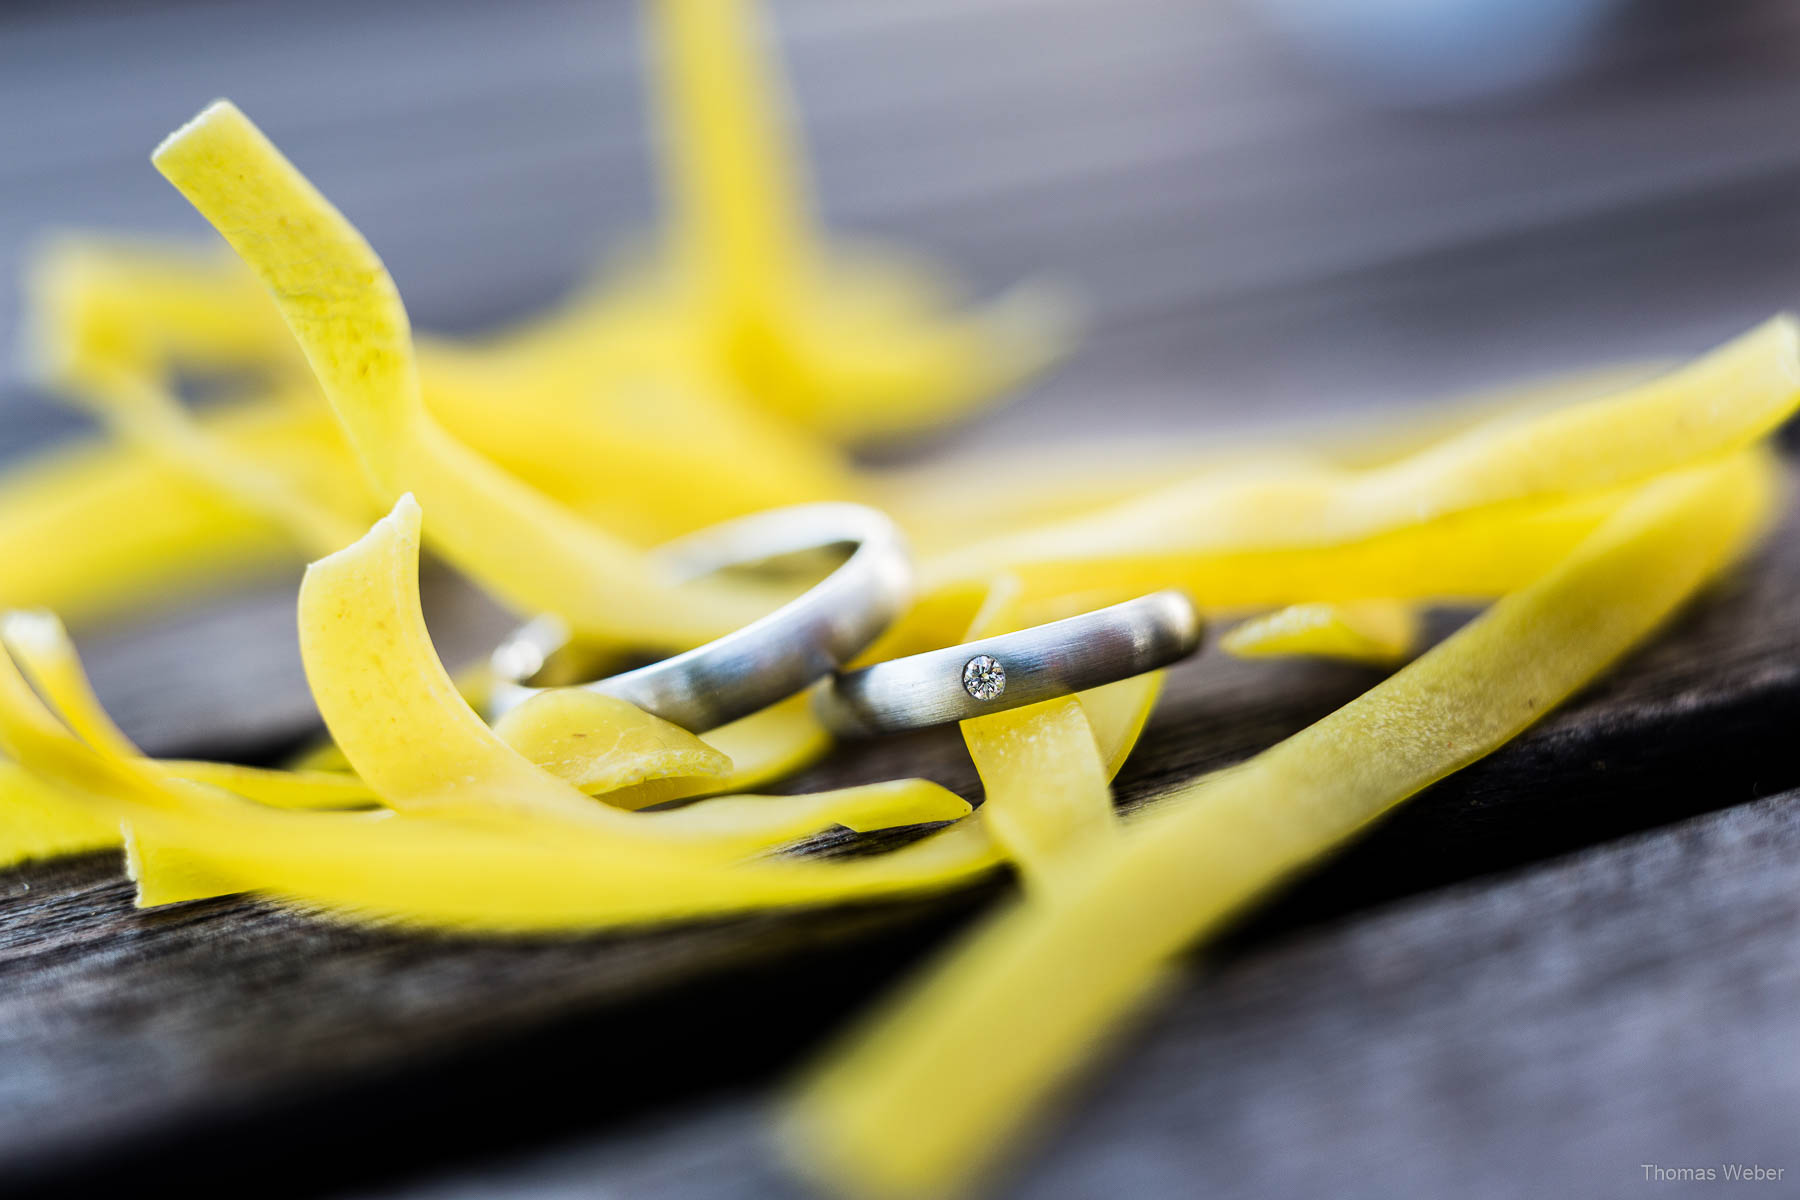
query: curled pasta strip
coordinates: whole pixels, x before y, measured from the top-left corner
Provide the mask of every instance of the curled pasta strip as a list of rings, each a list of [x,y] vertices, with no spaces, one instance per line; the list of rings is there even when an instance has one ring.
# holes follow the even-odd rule
[[[634,814],[596,802],[568,781],[510,746],[471,709],[433,651],[418,602],[417,567],[420,509],[408,496],[361,541],[310,568],[299,598],[302,656],[319,709],[350,766],[388,806],[407,812],[558,826],[571,823],[607,830],[625,843],[665,849],[680,844],[716,857],[738,857],[836,823],[838,810],[864,828],[876,820],[881,794],[759,798],[761,823],[753,810],[708,799],[687,810]],[[590,786],[628,787],[652,778],[727,773],[725,756],[685,731],[607,696],[553,691],[522,707],[513,734],[566,770],[576,764]],[[914,789],[893,795],[897,823],[952,819],[967,812],[966,804],[945,790]],[[590,747],[579,756],[557,757],[556,744],[577,734]],[[552,736],[520,737],[538,719],[558,723]],[[611,764],[614,776],[601,782],[591,776]]]
[[[813,714],[809,695],[801,694],[698,737],[723,759],[699,753],[688,761],[702,770],[696,775],[683,775],[676,771],[645,770],[641,782],[600,793],[600,798],[616,807],[634,809],[678,799],[718,793],[752,791],[778,781],[821,758],[832,745],[830,736]],[[596,757],[592,738],[576,738],[584,730],[550,719],[567,715],[566,709],[534,709],[528,719],[510,714],[496,725],[495,734],[553,774],[583,789],[608,785],[616,777],[610,770],[588,761]],[[338,772],[351,770],[341,751],[328,739],[297,756],[292,765],[297,769]],[[457,680],[458,692],[478,708],[485,688],[485,667]]]
[[[434,539],[449,557],[522,612],[555,611],[589,641],[686,646],[740,626],[767,610],[769,597],[705,580],[679,588],[664,580],[644,556],[498,468],[451,437],[423,406],[407,316],[387,270],[359,234],[234,106],[221,100],[167,139],[152,158],[157,166],[218,229],[270,289],[375,485],[388,496],[415,491],[434,512]]]
[[[798,1099],[793,1115],[794,1146],[812,1169],[860,1195],[943,1194],[986,1165],[1047,1089],[1066,1076],[1109,1026],[1144,997],[1172,955],[1420,789],[1488,753],[1538,719],[1650,633],[1681,603],[1734,559],[1766,523],[1776,488],[1771,459],[1755,452],[1654,480],[1546,577],[1498,601],[1486,614],[1364,695],[1250,762],[1189,784],[1128,826],[1117,842],[1067,874],[1052,896],[1013,906],[970,939],[829,1059]]]
[[[809,696],[801,694],[695,738],[658,722],[663,734],[649,743],[657,754],[620,756],[616,739],[609,744],[604,732],[621,702],[578,690],[551,691],[508,713],[495,724],[495,734],[518,751],[562,779],[615,807],[632,809],[700,795],[746,791],[768,785],[814,761],[829,748],[832,740],[813,714]],[[596,737],[596,718],[602,735]]]
[[[718,785],[718,791],[742,791],[766,786],[815,762],[831,748],[832,739],[814,714],[809,694],[800,694],[778,703],[765,710],[701,735],[702,740],[731,759],[732,773]]]
[[[565,822],[555,828],[509,829],[396,813],[303,812],[266,807],[160,772],[151,764],[106,753],[81,740],[43,705],[8,653],[0,654],[0,741],[13,760],[70,800],[128,826],[146,902],[231,890],[250,890],[357,918],[496,932],[601,928],[782,906],[893,896],[957,886],[989,870],[999,861],[979,824],[965,821],[884,855],[834,862],[776,860],[730,863],[678,846],[651,847],[608,828]],[[168,875],[145,878],[144,868]]]

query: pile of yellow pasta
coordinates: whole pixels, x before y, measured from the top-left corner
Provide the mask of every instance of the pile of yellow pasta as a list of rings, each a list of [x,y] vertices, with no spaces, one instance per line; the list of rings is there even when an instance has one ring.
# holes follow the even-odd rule
[[[1316,455],[1201,456],[1152,478],[1021,465],[978,512],[923,471],[881,475],[850,466],[847,445],[949,422],[1033,373],[1064,345],[1065,305],[1039,288],[961,313],[944,278],[901,255],[829,244],[810,219],[773,79],[741,4],[658,0],[673,220],[655,262],[528,325],[476,344],[414,338],[393,281],[364,239],[234,106],[220,101],[167,139],[153,161],[243,260],[146,243],[70,237],[45,249],[30,281],[34,369],[106,424],[107,440],[40,458],[0,482],[0,702],[0,864],[122,845],[143,906],[248,891],[335,916],[501,933],[580,930],[951,888],[1005,865],[1017,870],[1021,895],[827,1060],[791,1106],[795,1153],[832,1185],[877,1195],[938,1195],[974,1180],[1033,1106],[1156,981],[1171,955],[1410,795],[1497,747],[1593,678],[1750,546],[1775,509],[1780,475],[1763,441],[1800,403],[1796,324],[1781,317],[1674,372],[1573,403],[1530,399],[1435,439],[1349,464]],[[1421,605],[1494,601],[1477,620],[1316,725],[1229,771],[1188,782],[1132,821],[1120,822],[1108,790],[1157,701],[1157,675],[965,723],[963,735],[984,787],[981,807],[920,779],[803,795],[754,795],[829,748],[802,696],[700,738],[605,696],[550,691],[489,727],[471,706],[483,681],[445,671],[420,615],[417,571],[422,544],[521,614],[557,613],[590,645],[637,651],[686,648],[765,612],[771,595],[741,578],[671,583],[644,548],[744,511],[826,497],[882,504],[921,548],[922,595],[872,657],[943,645],[1178,586],[1210,613],[1246,616],[1223,643],[1238,655],[1323,654],[1399,665],[1414,653]],[[56,611],[83,620],[290,561],[315,556],[298,595],[301,654],[332,743],[289,770],[149,758],[116,729],[92,694]],[[887,853],[820,861],[777,852],[809,833],[945,824]],[[199,416],[178,398],[194,374],[249,378],[236,402]]]

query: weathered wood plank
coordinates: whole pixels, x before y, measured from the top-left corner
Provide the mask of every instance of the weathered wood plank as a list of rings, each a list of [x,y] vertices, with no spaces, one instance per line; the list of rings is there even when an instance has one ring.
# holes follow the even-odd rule
[[[1790,1002],[1800,982],[1800,793],[1789,792],[1508,874],[1375,910],[1211,965],[1196,965],[1091,1083],[1066,1101],[1062,1118],[1002,1195],[1032,1200],[1084,1200],[1095,1195],[1257,1197],[1323,1196],[1385,1200],[1545,1196],[1636,1197],[1646,1193],[1643,1168],[1755,1163],[1786,1172],[1752,1194],[1789,1195],[1799,1170],[1793,1115],[1800,1107],[1800,1034]],[[765,1125],[764,1093],[740,1093],[512,1161],[463,1165],[380,1193],[396,1200],[448,1200],[497,1194],[531,1200],[588,1195],[677,1195],[698,1200],[806,1195],[776,1164]],[[1736,1194],[1733,1184],[1657,1185],[1684,1195]]]

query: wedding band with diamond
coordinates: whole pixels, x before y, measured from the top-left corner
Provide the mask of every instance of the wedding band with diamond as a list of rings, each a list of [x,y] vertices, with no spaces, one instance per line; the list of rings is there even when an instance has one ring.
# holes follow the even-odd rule
[[[802,691],[855,657],[892,623],[910,600],[912,571],[903,536],[891,520],[871,507],[847,503],[819,503],[779,509],[726,522],[660,547],[654,554],[681,580],[814,549],[843,545],[855,547],[845,561],[810,590],[750,625],[702,646],[632,671],[576,686],[629,701],[648,712],[697,733],[741,718]],[[495,682],[486,707],[495,719],[545,689],[528,683],[569,640],[567,628],[555,617],[541,617],[517,629],[491,656]]]
[[[884,662],[836,676],[815,694],[815,708],[827,727],[841,736],[868,736],[953,722],[1077,692],[1161,668],[1191,655],[1199,646],[1204,625],[1191,601],[1180,591],[1163,591],[1071,618],[954,647]]]

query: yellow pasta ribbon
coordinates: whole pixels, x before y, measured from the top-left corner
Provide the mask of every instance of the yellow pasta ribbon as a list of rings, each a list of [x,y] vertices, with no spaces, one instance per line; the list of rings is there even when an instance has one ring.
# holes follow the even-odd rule
[[[14,468],[0,480],[0,559],[9,565],[0,582],[0,605],[53,608],[68,620],[86,620],[254,574],[264,574],[299,563],[289,531],[179,465],[136,446],[81,444],[52,451]],[[304,413],[281,406],[232,411],[204,423],[208,432],[285,478],[304,478],[321,470],[335,472],[344,455],[332,444],[342,440],[327,412]]]
[[[988,1162],[1044,1091],[1061,1079],[1119,1016],[1140,1000],[1172,955],[1420,789],[1483,756],[1530,725],[1644,638],[1692,593],[1736,557],[1766,523],[1777,487],[1770,457],[1759,453],[1657,479],[1543,579],[1497,602],[1486,614],[1366,694],[1244,765],[1191,783],[1132,824],[1114,846],[1073,870],[1053,894],[1006,910],[828,1061],[797,1101],[794,1144],[812,1168],[848,1192],[879,1196],[942,1195]]]
[[[27,263],[24,281],[26,332],[21,340],[31,372],[51,382],[67,382],[99,363],[154,373],[175,363],[202,370],[222,370],[279,363],[291,369],[303,366],[274,306],[249,272],[232,255],[179,242],[138,237],[62,234],[35,248]]]
[[[424,337],[416,345],[425,406],[453,435],[502,467],[624,537],[647,545],[739,514],[785,504],[846,496],[854,490],[848,473],[832,449],[760,413],[713,371],[696,367],[667,328],[670,315],[657,309],[654,324],[617,304],[598,311],[578,304],[572,316],[541,318],[521,330],[470,346]],[[27,343],[37,375],[80,400],[93,400],[87,382],[98,372],[126,371],[144,379],[180,371],[262,371],[277,392],[239,400],[252,406],[277,400],[291,377],[313,383],[279,313],[249,270],[235,257],[141,240],[64,236],[34,256],[25,293],[33,331]],[[310,493],[312,501],[329,503],[361,475],[346,447],[336,456],[337,476],[329,490]],[[695,476],[711,481],[704,489],[685,484]]]
[[[364,556],[344,555],[325,567],[324,582],[310,593],[315,606],[365,599],[368,585],[396,584],[397,601],[363,603],[364,627],[378,635],[359,644],[373,673],[344,681],[331,674],[343,665],[309,655],[308,668],[327,680],[323,692],[335,696],[384,671],[405,681],[396,705],[378,694],[367,715],[372,726],[391,728],[419,719],[437,736],[437,788],[424,770],[382,789],[385,802],[410,806],[417,798],[464,790],[465,796],[435,807],[451,814],[487,816],[490,810],[465,795],[487,775],[513,767],[510,783],[535,780],[540,786],[530,797],[567,788],[494,742],[483,727],[462,729],[421,705],[414,692],[459,698],[447,677],[417,659],[430,653],[417,607],[416,574],[403,568],[416,560],[417,510],[404,508],[360,543]],[[137,774],[163,778],[163,807],[182,810],[219,787],[268,802],[316,808],[370,798],[365,786],[351,777],[318,773],[295,775],[218,765],[145,761],[98,705],[60,624],[45,614],[14,614],[0,620],[0,637],[63,723],[86,743],[85,764],[69,786],[93,788],[94,773],[117,779]],[[812,795],[718,798],[681,810],[635,816],[615,814],[613,833],[631,823],[633,835],[607,844],[608,853],[629,852],[642,859],[664,855],[699,862],[741,855],[841,823],[857,830],[956,819],[969,813],[968,803],[934,783],[907,780]],[[190,899],[251,887],[254,875],[140,833],[130,839],[130,859],[144,904]],[[57,827],[75,850],[119,842],[116,820],[86,830],[78,814]],[[18,853],[40,853],[27,836],[45,826],[38,810],[56,811],[33,794],[22,803]],[[50,773],[70,780],[68,741],[52,734],[48,744],[61,745]],[[551,821],[532,833],[579,837],[585,828],[557,828],[564,814],[545,806]],[[964,836],[966,862],[993,860],[979,838]],[[244,820],[243,811],[205,801],[203,811]],[[692,737],[621,704],[642,723],[659,725],[683,739]],[[367,818],[337,826],[348,833],[371,826]],[[28,756],[45,745],[42,732],[21,751]],[[387,536],[394,527],[403,529],[410,515],[410,538]],[[364,585],[364,592],[339,586],[347,578]],[[38,713],[35,698],[19,703]],[[40,731],[51,723],[46,715],[36,721]],[[213,785],[196,793],[191,781]]]
[[[738,791],[766,786],[815,762],[831,749],[832,739],[814,714],[810,694],[801,693],[750,716],[700,735],[702,740],[731,759],[732,771],[717,790]]]
[[[166,140],[152,160],[227,239],[270,289],[375,485],[389,496],[415,491],[434,511],[434,539],[449,557],[522,612],[555,611],[588,641],[686,646],[745,624],[766,610],[769,598],[705,580],[679,588],[663,580],[646,558],[456,442],[423,408],[407,317],[391,278],[362,237],[231,103],[220,100]]]
[[[776,906],[883,897],[956,886],[992,868],[998,860],[980,825],[965,821],[886,855],[836,862],[765,861],[728,864],[672,844],[652,846],[608,828],[576,823],[506,829],[393,813],[294,812],[244,802],[212,788],[160,774],[150,764],[102,752],[80,740],[42,705],[8,654],[0,654],[0,742],[19,764],[98,815],[127,822],[139,868],[169,869],[173,895],[250,889],[355,917],[497,932],[609,927]]]
[[[685,730],[641,713],[626,701],[576,688],[559,688],[540,693],[504,716],[493,726],[493,734],[521,755],[571,786],[592,794],[605,793],[616,807],[638,808],[668,796],[643,797],[640,803],[621,803],[611,795],[622,789],[640,789],[646,784],[725,779],[733,767],[730,758]]]
[[[724,757],[725,774],[689,776],[663,774],[603,795],[602,799],[616,807],[639,808],[655,803],[711,793],[750,791],[773,783],[816,761],[830,749],[833,741],[813,713],[809,694],[800,694],[732,723],[699,735],[701,741]],[[574,739],[575,728],[560,727],[553,719],[571,714],[559,707],[529,722],[502,718],[494,732],[530,759],[580,788],[585,780],[606,780],[606,772],[586,766],[581,759],[592,755],[585,744],[592,739]],[[339,749],[328,739],[294,759],[295,769],[342,772],[351,770]],[[459,677],[458,690],[473,705],[480,705],[479,691]],[[709,757],[696,757],[693,762],[709,769],[717,763]]]
[[[863,439],[949,421],[1045,365],[1060,352],[1072,323],[1067,298],[1042,286],[1022,288],[985,309],[949,318],[936,311],[948,289],[923,268],[869,251],[836,254],[814,232],[798,158],[782,136],[790,120],[777,77],[759,53],[752,6],[745,0],[657,0],[650,8],[662,57],[659,76],[678,278],[700,281],[702,322],[709,322],[725,364],[752,396],[836,439]]]
[[[48,613],[11,613],[0,619],[0,635],[34,687],[68,727],[94,749],[115,762],[134,761],[165,777],[199,783],[270,806],[303,809],[356,809],[379,804],[379,796],[355,775],[323,771],[278,771],[221,763],[145,759],[99,706],[63,627]],[[665,840],[690,840],[729,855],[747,854],[839,825],[858,831],[955,820],[969,813],[968,803],[938,785],[921,780],[903,780],[808,795],[720,797],[682,810],[644,815],[639,824]],[[106,821],[28,778],[14,788],[20,799],[11,818],[0,811],[0,863],[120,845],[118,821]],[[246,886],[237,876],[197,862],[182,850],[158,846],[148,854],[140,838],[126,842],[132,877],[140,883],[140,904],[161,904],[238,891]],[[616,743],[638,743],[620,754],[627,767],[654,766],[657,742],[642,735],[642,727],[657,726],[691,742],[691,735],[623,706],[632,716],[612,719]],[[398,622],[396,614],[375,613],[375,623]]]
[[[1052,887],[1071,860],[1100,850],[1117,831],[1110,790],[1093,732],[1078,698],[1068,696],[963,722],[963,735],[984,787],[983,819],[1002,852],[1017,865],[1031,890]]]
[[[985,789],[981,815],[999,848],[1017,865],[1027,886],[1034,890],[1051,887],[1072,859],[1095,853],[1115,836],[1118,829],[1106,767],[1079,696],[1071,695],[960,722],[962,736]],[[1019,589],[1016,579],[1000,578],[966,635],[972,640],[1018,629],[1016,617]]]
[[[1087,724],[1101,753],[1104,776],[1109,782],[1117,776],[1143,732],[1161,694],[1164,677],[1163,671],[1156,671],[1085,691],[1078,695]]]
[[[661,736],[648,740],[643,748],[655,754],[635,756],[642,766],[628,766],[613,746],[597,745],[596,727],[605,730],[617,724],[608,718],[622,702],[574,689],[551,691],[505,714],[494,726],[495,733],[520,753],[581,790],[596,794],[612,806],[631,809],[709,793],[739,792],[764,786],[800,769],[829,750],[831,739],[812,713],[809,695],[801,694],[697,737],[675,729],[680,738]]]
[[[706,800],[687,810],[634,814],[597,803],[551,769],[534,762],[507,743],[472,710],[437,657],[425,628],[417,590],[420,508],[405,497],[358,543],[310,567],[300,595],[300,643],[309,683],[334,740],[356,773],[389,806],[405,812],[552,827],[570,824],[606,829],[623,844],[666,850],[680,843],[695,855],[734,858],[833,824],[840,803],[847,818],[868,827],[883,796],[897,803],[895,824],[958,817],[969,811],[965,802],[939,787],[838,797],[760,797],[761,825],[742,804]],[[661,776],[724,775],[730,766],[720,753],[679,728],[613,698],[577,691],[552,691],[523,705],[511,728],[528,730],[538,719],[557,723],[559,736],[521,739],[566,774],[576,772],[588,787],[627,787]],[[566,748],[577,732],[588,745],[578,755]],[[721,814],[716,828],[706,813]],[[611,778],[594,774],[611,766]]]
[[[1399,602],[1367,601],[1338,604],[1298,604],[1244,622],[1223,636],[1219,644],[1226,652],[1242,658],[1311,656],[1382,665],[1393,664],[1411,656],[1422,633],[1422,623],[1416,606]]]
[[[121,840],[120,823],[106,814],[71,802],[66,795],[16,763],[0,761],[0,868],[12,867],[27,861],[50,859],[119,847]]]
[[[838,825],[859,832],[957,820],[971,812],[968,803],[936,783],[918,779],[905,779],[796,796],[731,795],[652,816],[658,830],[676,837],[689,836],[715,845],[730,839],[747,848],[797,841]],[[129,875],[139,886],[138,905],[145,908],[257,889],[256,877],[183,847],[137,837],[125,840]],[[965,844],[971,852],[979,847],[973,838]],[[101,845],[118,845],[116,826],[111,841]]]
[[[1354,600],[1465,599],[1498,594],[1539,575],[1618,506],[1631,483],[1749,445],[1779,425],[1800,401],[1800,363],[1794,319],[1782,315],[1680,369],[1611,397],[1573,405],[1531,418],[1503,417],[1389,464],[1362,471],[1304,471],[1258,480],[1203,478],[1093,515],[966,547],[931,564],[927,574],[935,587],[1004,569],[1020,576],[1031,595],[1064,595],[1095,589],[1138,591],[1183,587],[1204,607],[1212,610]]]
[[[142,753],[109,717],[94,693],[64,626],[51,612],[12,612],[0,616],[0,634],[31,683],[75,734],[103,754],[124,759],[143,759]],[[144,760],[153,770],[177,778],[207,784],[257,802],[287,808],[347,809],[369,807],[379,802],[373,793],[356,777],[317,771],[288,772],[234,764],[188,760]],[[112,844],[118,844],[118,829],[114,825]]]
[[[85,371],[83,385],[71,393],[122,437],[196,479],[203,480],[284,528],[306,553],[315,556],[331,553],[360,537],[369,505],[357,486],[334,489],[328,501],[316,487],[297,486],[266,463],[248,457],[191,419],[179,401],[148,374],[96,365]]]

